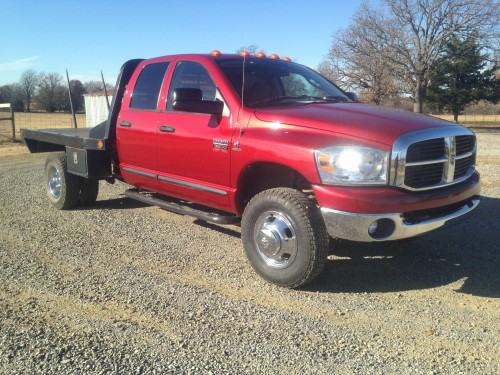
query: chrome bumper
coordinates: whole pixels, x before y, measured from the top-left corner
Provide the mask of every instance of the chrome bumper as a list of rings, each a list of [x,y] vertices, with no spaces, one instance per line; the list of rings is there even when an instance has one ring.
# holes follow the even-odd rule
[[[448,222],[472,211],[479,203],[479,199],[475,198],[450,213],[440,216],[435,216],[426,220],[422,220],[417,222],[411,222],[406,218],[404,213],[372,214],[365,214],[344,212],[322,207],[321,212],[327,229],[330,236],[337,238],[363,242],[368,242],[394,240],[402,239],[416,236],[433,230],[443,226]]]

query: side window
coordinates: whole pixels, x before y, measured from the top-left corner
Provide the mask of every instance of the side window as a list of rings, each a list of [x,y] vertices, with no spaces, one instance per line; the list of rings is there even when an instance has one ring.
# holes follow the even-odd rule
[[[130,107],[134,109],[153,110],[157,109],[157,105],[159,94],[166,71],[168,66],[168,62],[162,62],[160,63],[154,63],[144,67],[141,72],[134,88],[131,100]]]
[[[171,82],[168,95],[167,106],[167,110],[172,110],[172,104],[173,90],[177,88],[194,88],[202,90],[202,100],[216,100],[216,95],[217,89],[212,79],[204,67],[199,63],[187,61],[182,61],[177,63]]]

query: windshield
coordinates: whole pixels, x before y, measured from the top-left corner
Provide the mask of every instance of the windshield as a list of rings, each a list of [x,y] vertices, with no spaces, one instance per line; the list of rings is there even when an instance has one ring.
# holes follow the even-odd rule
[[[219,60],[218,64],[228,78],[238,95],[243,97],[244,106],[257,107],[271,105],[281,105],[302,102],[308,103],[315,102],[352,102],[349,98],[338,88],[313,70],[299,64],[278,60],[255,58],[245,58],[245,72],[243,80],[243,58],[239,58],[232,60]],[[244,88],[242,91],[243,81]]]

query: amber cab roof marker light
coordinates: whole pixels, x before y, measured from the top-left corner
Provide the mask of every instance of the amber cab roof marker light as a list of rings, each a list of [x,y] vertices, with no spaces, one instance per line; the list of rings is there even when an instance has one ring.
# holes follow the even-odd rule
[[[279,55],[275,54],[271,54],[268,56],[262,51],[255,53],[255,57],[261,58],[265,58],[267,57],[274,60],[279,60],[280,58]],[[210,52],[211,57],[212,56],[218,56],[222,55],[222,51],[215,49]],[[243,57],[250,57],[251,55],[252,54],[248,51],[241,51],[237,53]],[[280,59],[291,63],[292,59],[288,57],[284,57]]]

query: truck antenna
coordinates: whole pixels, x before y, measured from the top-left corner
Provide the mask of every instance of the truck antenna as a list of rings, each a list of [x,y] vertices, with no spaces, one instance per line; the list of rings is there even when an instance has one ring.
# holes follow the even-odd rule
[[[68,70],[66,69],[67,82],[68,86],[69,101],[70,101],[71,112],[73,117],[74,128],[78,128],[77,123],[76,116],[73,105],[71,93],[71,87],[69,77]]]
[[[241,99],[240,114],[243,108],[244,102],[245,82],[245,72],[246,58],[246,54],[244,54],[243,58],[243,62],[242,67],[243,65],[242,78],[242,84],[241,95]],[[243,131],[243,129],[241,125],[240,127],[239,134],[239,138],[241,138]]]
[[[101,71],[101,75],[104,91],[107,104],[108,110],[109,112],[110,108],[110,104],[107,92],[106,84],[104,78],[102,70]]]
[[[238,127],[238,139],[233,145],[233,150],[236,151],[241,151],[240,146],[240,141],[243,134],[243,128],[241,124],[241,117],[243,109],[244,102],[244,98],[245,72],[246,57],[247,56],[243,55],[242,74],[241,98],[241,102],[238,111],[236,123],[236,127]]]
[[[245,77],[246,57],[246,53],[243,53],[242,76],[241,97],[241,102],[240,107],[238,113],[238,120],[239,131],[238,140],[235,144],[234,149],[239,151],[240,149],[240,140],[242,136],[243,132],[243,128],[241,125],[240,119],[243,109],[244,103],[245,81]],[[243,50],[246,51],[246,43],[247,33],[245,29],[244,34],[244,45]]]

